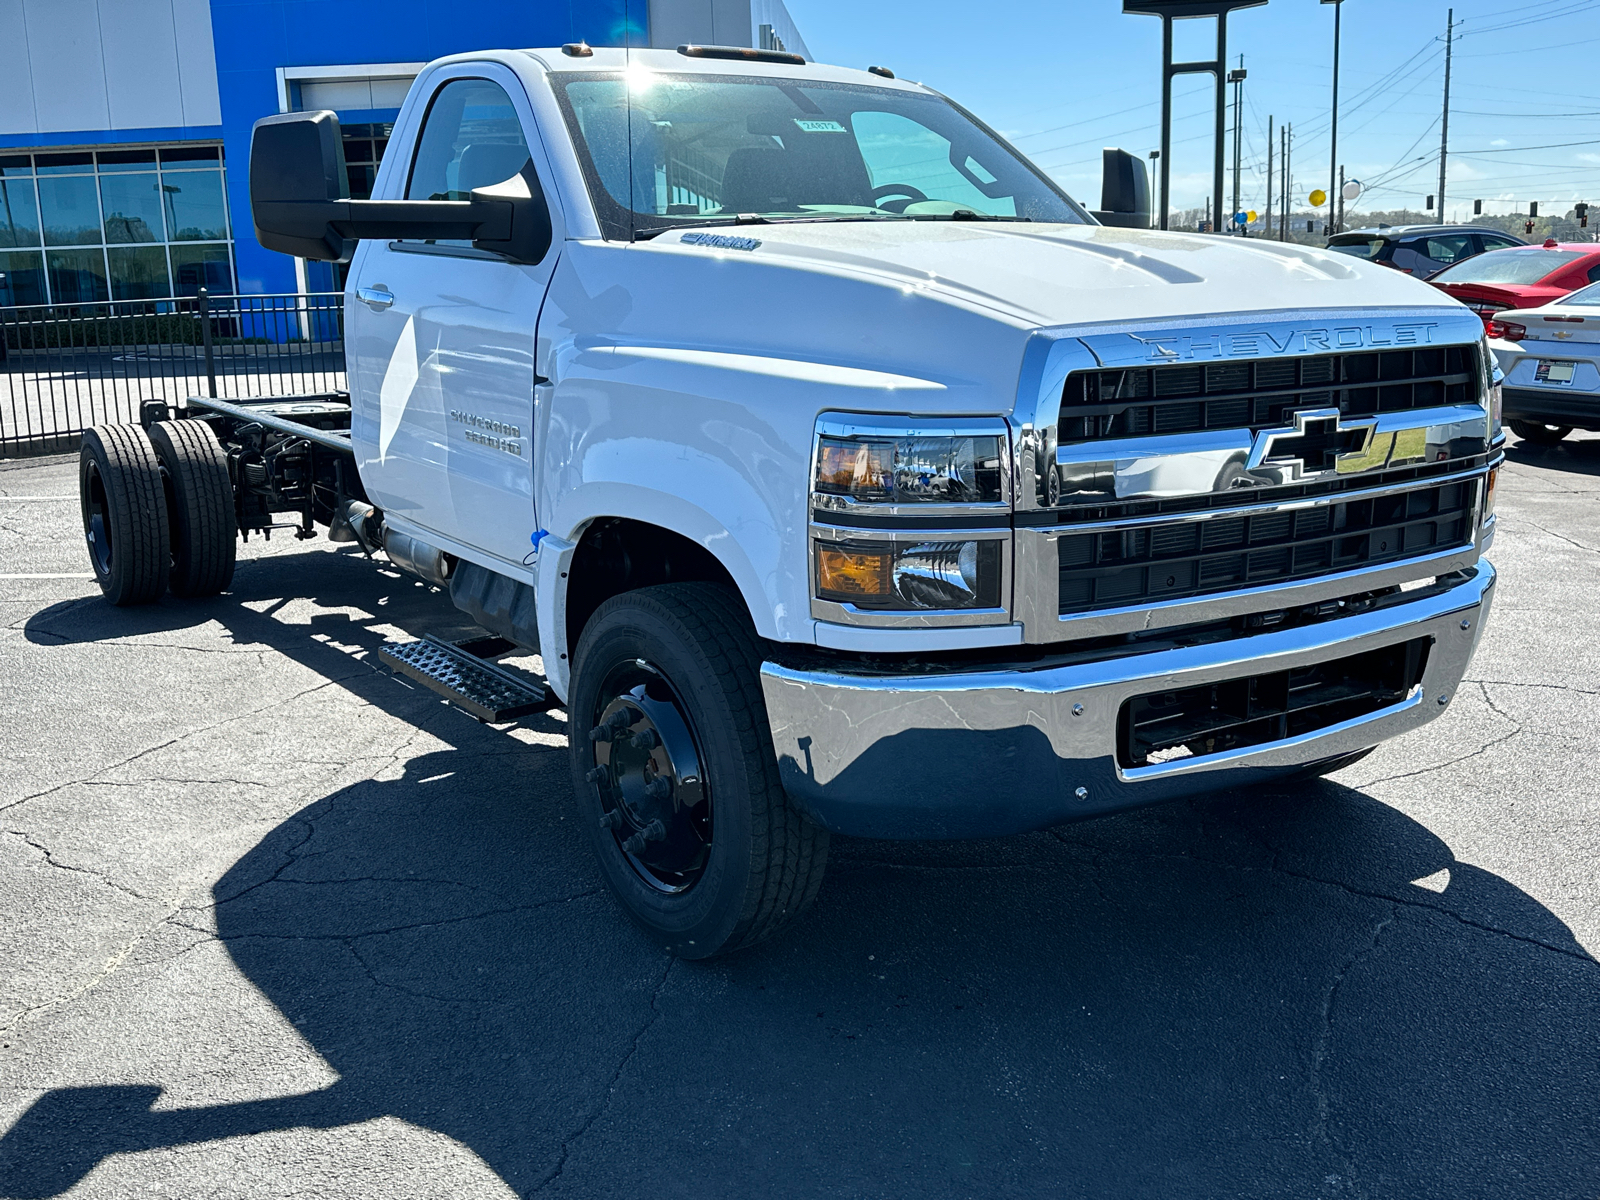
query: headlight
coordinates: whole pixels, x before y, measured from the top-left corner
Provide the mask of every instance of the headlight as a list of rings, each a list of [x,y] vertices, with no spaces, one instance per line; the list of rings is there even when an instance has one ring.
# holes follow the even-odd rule
[[[893,611],[926,610],[991,609],[1001,606],[1002,545],[998,539],[919,541],[909,534],[893,541],[844,540],[815,542],[817,594],[821,599],[865,609]]]
[[[816,461],[815,492],[820,496],[839,496],[860,502],[882,504],[946,503],[991,503],[1003,500],[1001,442],[994,436],[872,438],[820,437]]]

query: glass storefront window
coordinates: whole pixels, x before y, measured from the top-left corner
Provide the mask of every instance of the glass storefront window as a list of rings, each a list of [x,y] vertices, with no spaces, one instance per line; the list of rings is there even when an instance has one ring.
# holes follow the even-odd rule
[[[36,247],[40,245],[40,225],[32,178],[7,179],[0,176],[0,247]]]
[[[109,299],[104,252],[97,249],[50,250],[46,253],[47,271],[51,296],[54,303],[84,303]]]
[[[0,306],[107,301],[157,301],[196,293],[202,285],[217,295],[233,293],[232,247],[220,146],[182,146],[0,154]],[[390,127],[367,126],[371,158],[380,157]]]
[[[156,150],[113,151],[103,151],[96,154],[98,167],[101,174],[139,171],[154,172],[156,168]]]
[[[224,239],[229,236],[223,196],[222,177],[220,171],[193,171],[177,172],[163,171],[160,184],[166,203],[167,225],[171,241],[198,241]]]
[[[45,304],[46,296],[42,254],[38,251],[0,251],[0,306]]]
[[[100,183],[104,216],[105,241],[109,244],[159,242],[164,240],[162,218],[162,194],[157,174],[108,175],[102,177]]]
[[[200,287],[206,287],[211,294],[232,294],[233,284],[227,244],[216,245],[173,245],[169,247],[172,270],[173,291],[174,295],[189,296],[196,295]]]
[[[101,244],[101,219],[95,176],[42,177],[38,180],[45,244],[60,246]]]
[[[166,254],[161,246],[113,247],[107,250],[112,298],[118,300],[156,299],[170,296]]]

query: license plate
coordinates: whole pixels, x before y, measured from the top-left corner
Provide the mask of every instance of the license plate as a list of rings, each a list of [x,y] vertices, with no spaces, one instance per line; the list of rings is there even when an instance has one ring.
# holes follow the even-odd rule
[[[1575,364],[1571,362],[1540,360],[1537,365],[1535,373],[1535,382],[1561,384],[1569,384],[1573,381]]]

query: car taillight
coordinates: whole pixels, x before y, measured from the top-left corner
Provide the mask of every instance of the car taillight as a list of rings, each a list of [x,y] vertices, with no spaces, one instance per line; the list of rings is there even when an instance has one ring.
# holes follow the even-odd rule
[[[1526,327],[1518,323],[1491,319],[1486,322],[1489,337],[1511,341],[1522,341],[1526,335]]]

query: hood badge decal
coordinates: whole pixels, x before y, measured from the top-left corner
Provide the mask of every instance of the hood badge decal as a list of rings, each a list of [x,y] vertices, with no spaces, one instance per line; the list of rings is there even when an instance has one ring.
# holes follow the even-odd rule
[[[761,240],[755,238],[712,233],[690,232],[683,235],[680,239],[681,244],[698,245],[721,249],[752,251],[762,244]]]
[[[1145,346],[1147,362],[1172,362],[1207,358],[1262,357],[1424,346],[1432,343],[1437,322],[1408,322],[1382,326],[1358,325],[1278,329],[1244,329],[1197,336],[1186,334],[1127,335],[1132,342]]]

